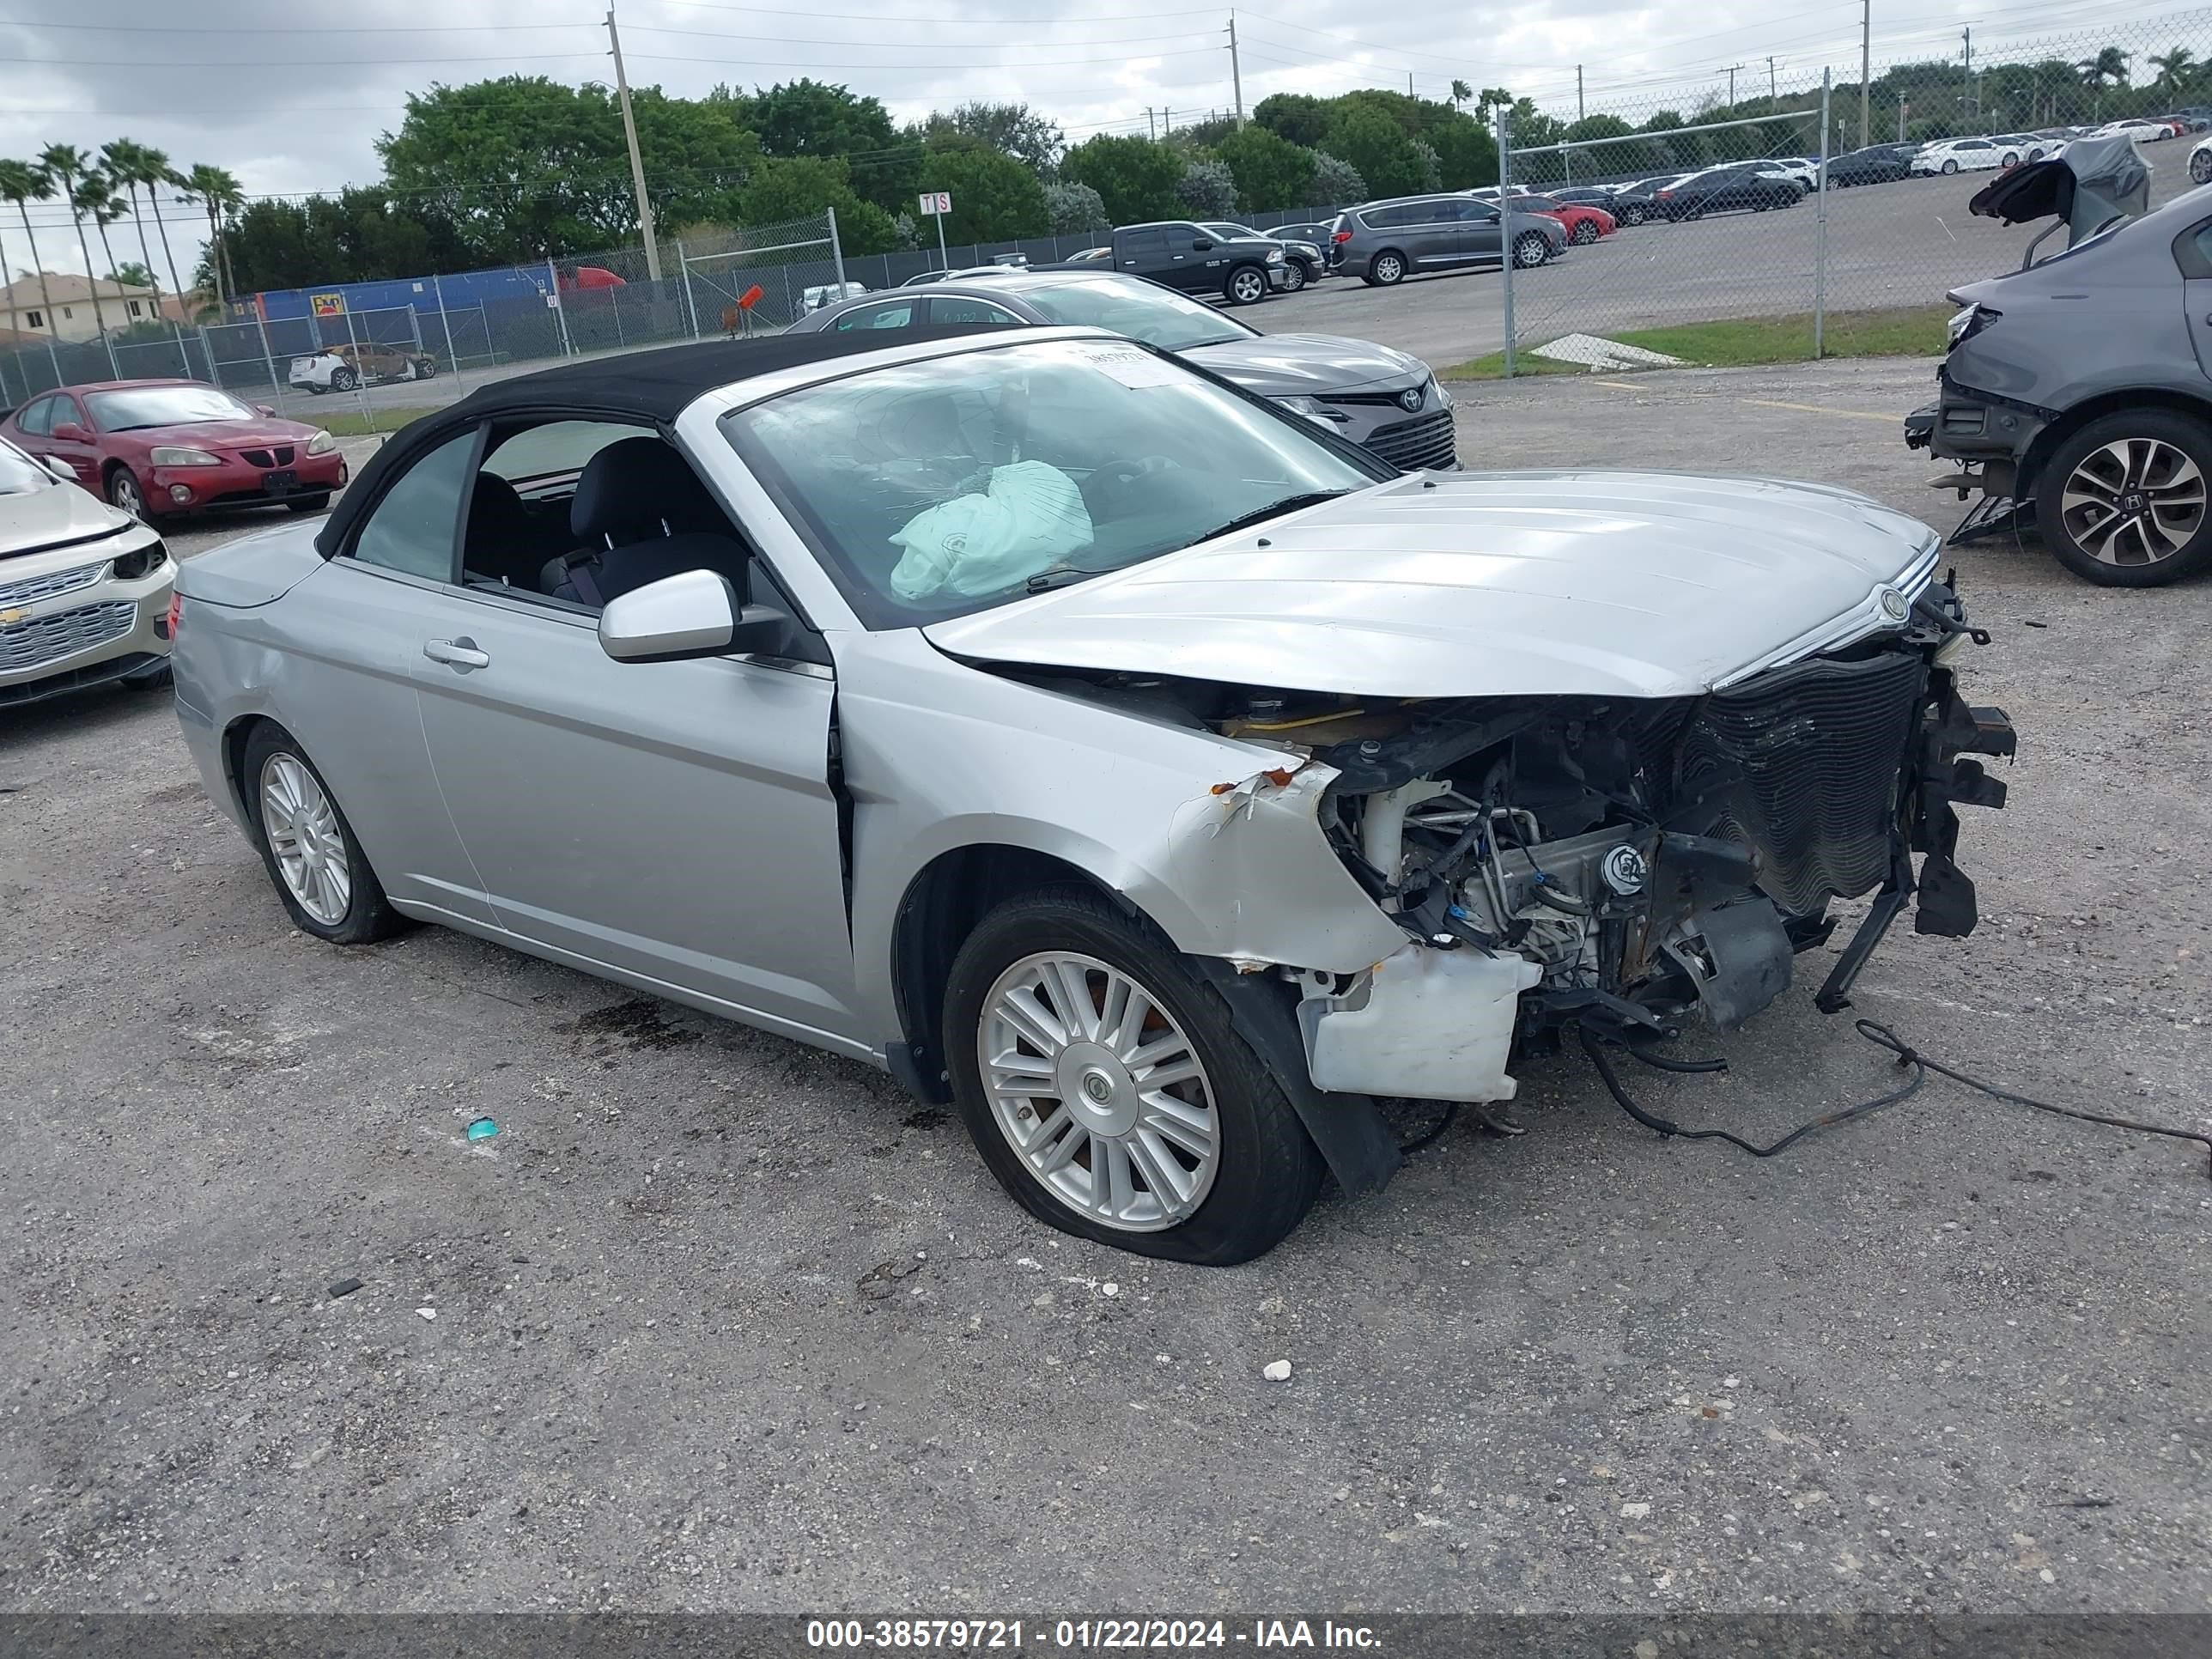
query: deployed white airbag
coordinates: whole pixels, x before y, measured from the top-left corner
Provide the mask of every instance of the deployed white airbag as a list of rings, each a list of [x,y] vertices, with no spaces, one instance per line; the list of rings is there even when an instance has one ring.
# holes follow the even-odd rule
[[[972,597],[1000,591],[1049,568],[1092,545],[1093,526],[1078,485],[1066,473],[1042,461],[1023,461],[993,468],[985,494],[968,494],[929,507],[907,522],[890,540],[905,550],[891,574],[891,587],[900,598],[913,603],[943,597]]]

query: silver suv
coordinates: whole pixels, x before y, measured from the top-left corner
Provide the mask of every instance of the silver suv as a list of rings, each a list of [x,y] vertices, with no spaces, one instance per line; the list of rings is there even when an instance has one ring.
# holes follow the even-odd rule
[[[1502,265],[1509,240],[1516,268],[1536,267],[1559,255],[1566,245],[1566,229],[1558,220],[1535,214],[1510,212],[1502,216],[1498,205],[1455,191],[1363,204],[1339,216],[1331,234],[1340,270],[1374,285],[1392,285],[1415,273]]]

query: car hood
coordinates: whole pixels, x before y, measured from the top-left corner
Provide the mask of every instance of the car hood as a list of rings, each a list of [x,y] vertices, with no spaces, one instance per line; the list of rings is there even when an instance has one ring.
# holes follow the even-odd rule
[[[58,483],[0,496],[0,560],[112,536],[137,522],[78,486]]]
[[[171,445],[225,449],[277,444],[304,444],[317,434],[318,428],[286,419],[268,417],[252,420],[228,420],[131,428],[110,434],[112,438],[128,440],[148,445]]]
[[[1889,583],[1916,592],[1933,571],[1939,540],[1927,526],[1855,493],[1818,486],[1652,472],[1534,471],[1411,477],[1389,483],[1107,575],[923,629],[938,647],[964,659],[1148,674],[1367,696],[1694,696],[1756,670],[1874,631]]]
[[[1383,384],[1418,383],[1430,374],[1426,364],[1408,354],[1369,342],[1318,335],[1282,334],[1237,338],[1191,349],[1177,354],[1253,392],[1278,396],[1342,391]]]

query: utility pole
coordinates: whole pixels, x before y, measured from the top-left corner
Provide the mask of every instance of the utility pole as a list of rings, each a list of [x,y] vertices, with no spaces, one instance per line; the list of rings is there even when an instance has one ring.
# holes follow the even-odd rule
[[[1866,149],[1869,143],[1870,102],[1870,36],[1871,0],[1863,0],[1862,73],[1860,86],[1859,149]]]
[[[1158,135],[1154,107],[1147,106],[1148,135],[1152,141],[1157,142]]]
[[[1729,77],[1728,104],[1732,112],[1735,103],[1735,88],[1736,72],[1747,66],[1740,63],[1728,66],[1726,72]]]
[[[1898,108],[1897,141],[1901,143],[1905,142],[1909,100],[1900,95]]]
[[[653,222],[614,12],[611,6],[605,17],[612,50],[619,103],[624,127],[639,222],[645,249],[648,279],[657,284],[661,275]]]
[[[1414,84],[1414,76],[1413,71],[1409,70],[1407,75],[1409,99],[1416,97]]]
[[[1229,52],[1231,62],[1236,122],[1240,130],[1244,125],[1244,110],[1242,98],[1240,67],[1235,15],[1232,9],[1229,14],[1227,30]]]
[[[1766,60],[1770,73],[1770,108],[1778,102],[1778,97],[1776,65],[1777,61],[1775,56],[1768,55]]]
[[[1586,106],[1584,100],[1583,75],[1583,66],[1580,64],[1577,64],[1577,105],[1578,124],[1586,119]]]
[[[1963,32],[1965,49],[1964,55],[1964,68],[1969,94],[1974,94],[1972,58],[1971,26],[1966,26]],[[1974,99],[1976,115],[1979,113],[1979,100],[1977,94]]]

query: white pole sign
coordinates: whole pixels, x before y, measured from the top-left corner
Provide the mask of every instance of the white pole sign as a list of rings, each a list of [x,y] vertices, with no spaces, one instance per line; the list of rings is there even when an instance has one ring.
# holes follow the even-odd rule
[[[920,211],[926,216],[948,216],[951,209],[951,199],[949,192],[922,192],[919,198]]]

